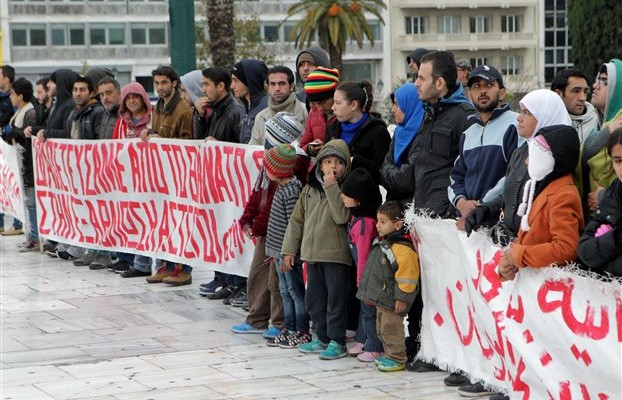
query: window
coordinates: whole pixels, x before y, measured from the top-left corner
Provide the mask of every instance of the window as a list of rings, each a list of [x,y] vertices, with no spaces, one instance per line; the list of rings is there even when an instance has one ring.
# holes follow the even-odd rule
[[[292,39],[291,36],[292,32],[294,29],[295,23],[291,22],[286,22],[283,24],[284,34],[284,41],[287,42],[294,42],[296,38]]]
[[[125,45],[125,25],[121,24],[92,24],[90,27],[90,45]]]
[[[51,24],[51,37],[53,46],[82,46],[85,44],[84,25],[82,24]]]
[[[46,46],[47,43],[46,38],[46,28],[44,24],[15,24],[12,28],[13,46],[19,47],[22,46]]]
[[[382,29],[379,21],[369,21],[369,24],[373,33],[374,37],[374,43],[378,42],[382,40]]]
[[[165,24],[154,23],[150,24],[142,23],[133,23],[131,26],[131,43],[134,45],[162,45],[167,43],[166,28]]]
[[[501,31],[504,33],[515,33],[523,31],[523,15],[503,15],[501,18]]]
[[[419,16],[406,16],[405,19],[405,30],[406,34],[411,35],[425,34],[427,31],[427,18]]]
[[[470,33],[486,33],[490,32],[491,28],[491,16],[483,16],[480,15],[476,16],[470,16]]]
[[[442,34],[455,34],[460,33],[460,16],[439,16],[437,19],[437,33]]]
[[[373,63],[369,62],[350,62],[344,61],[343,66],[342,81],[357,81],[367,80],[371,82],[375,82],[374,76],[374,72]]]
[[[268,42],[279,42],[279,24],[277,23],[265,23],[263,27],[263,36],[265,41]]]
[[[486,57],[475,57],[469,59],[471,65],[476,67],[481,65],[485,65],[488,64],[488,58]]]
[[[508,57],[501,57],[501,63],[502,67],[501,72],[504,75],[518,75],[521,73],[522,61],[522,57],[518,56],[510,56]]]

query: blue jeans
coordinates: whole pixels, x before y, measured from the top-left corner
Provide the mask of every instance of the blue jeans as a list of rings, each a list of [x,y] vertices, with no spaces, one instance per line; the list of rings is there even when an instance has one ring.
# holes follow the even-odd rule
[[[25,203],[28,214],[29,222],[30,226],[29,239],[32,242],[38,242],[39,240],[37,218],[36,209],[35,192],[34,187],[25,187]],[[14,224],[15,227],[15,221]]]
[[[376,324],[376,307],[372,305],[366,305],[361,301],[361,305],[359,317],[359,325],[358,325],[356,341],[364,344],[363,350],[367,352],[383,352],[383,345],[377,333]]]
[[[281,273],[282,257],[275,258],[276,269],[279,280],[279,289],[283,300],[284,320],[284,328],[292,331],[296,331],[306,333],[309,331],[309,318],[305,304],[305,289],[301,264],[295,264],[289,272]]]
[[[13,221],[13,227],[16,229],[20,229],[22,228],[22,224],[18,219],[14,218]],[[3,228],[4,226],[4,220],[5,214],[1,213],[0,214],[0,227]]]
[[[123,253],[117,252],[116,254],[118,259],[128,263],[133,266],[131,267],[142,272],[151,272],[152,259],[149,257],[141,255],[136,255],[128,253]]]

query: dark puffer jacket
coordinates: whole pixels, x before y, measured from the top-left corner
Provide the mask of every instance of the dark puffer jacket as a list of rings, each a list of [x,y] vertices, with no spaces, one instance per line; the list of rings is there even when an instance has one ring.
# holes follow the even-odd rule
[[[56,83],[56,99],[51,108],[48,116],[47,125],[44,134],[44,138],[69,138],[70,133],[67,129],[67,122],[70,115],[75,108],[75,104],[72,95],[73,85],[79,76],[75,71],[64,69],[58,69],[51,75],[51,80]]]

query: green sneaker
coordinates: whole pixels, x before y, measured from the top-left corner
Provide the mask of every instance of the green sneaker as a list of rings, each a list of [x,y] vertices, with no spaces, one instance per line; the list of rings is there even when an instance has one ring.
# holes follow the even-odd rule
[[[333,360],[347,356],[347,349],[345,345],[342,345],[336,342],[331,340],[327,347],[320,353],[319,358],[323,360]]]
[[[405,365],[404,363],[400,363],[396,361],[389,358],[384,357],[377,365],[377,369],[382,372],[391,372],[403,370],[405,369]]]
[[[385,356],[381,356],[377,358],[374,361],[375,365],[377,366],[385,359],[387,358]]]
[[[320,353],[326,349],[328,345],[324,343],[317,339],[311,341],[307,343],[302,344],[298,346],[298,350],[303,353]]]

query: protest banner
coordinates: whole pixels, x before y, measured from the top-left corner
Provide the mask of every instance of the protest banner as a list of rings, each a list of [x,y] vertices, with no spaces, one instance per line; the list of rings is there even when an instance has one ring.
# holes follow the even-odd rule
[[[3,140],[0,140],[0,212],[12,216],[25,223],[27,214],[25,209],[23,181],[21,171],[21,156],[19,150],[22,148],[10,145]]]
[[[468,239],[464,232],[458,231],[453,220],[438,220],[416,215],[414,225],[420,238],[419,253],[422,270],[422,293],[424,301],[420,357],[452,371],[463,370],[475,381],[482,381],[492,388],[509,394],[512,399],[560,399],[622,399],[622,296],[620,282],[596,279],[574,268],[521,268],[514,281],[504,282],[499,281],[497,269],[503,250],[495,245],[484,232],[474,232]]]
[[[89,141],[51,140],[42,143],[37,141],[34,147],[37,207],[40,234],[47,238],[85,247],[141,254],[198,267],[204,267],[246,276],[255,244],[244,235],[237,222],[249,197],[259,172],[263,151],[263,147],[214,142],[158,139],[145,142],[137,139],[124,141],[112,140]]]

